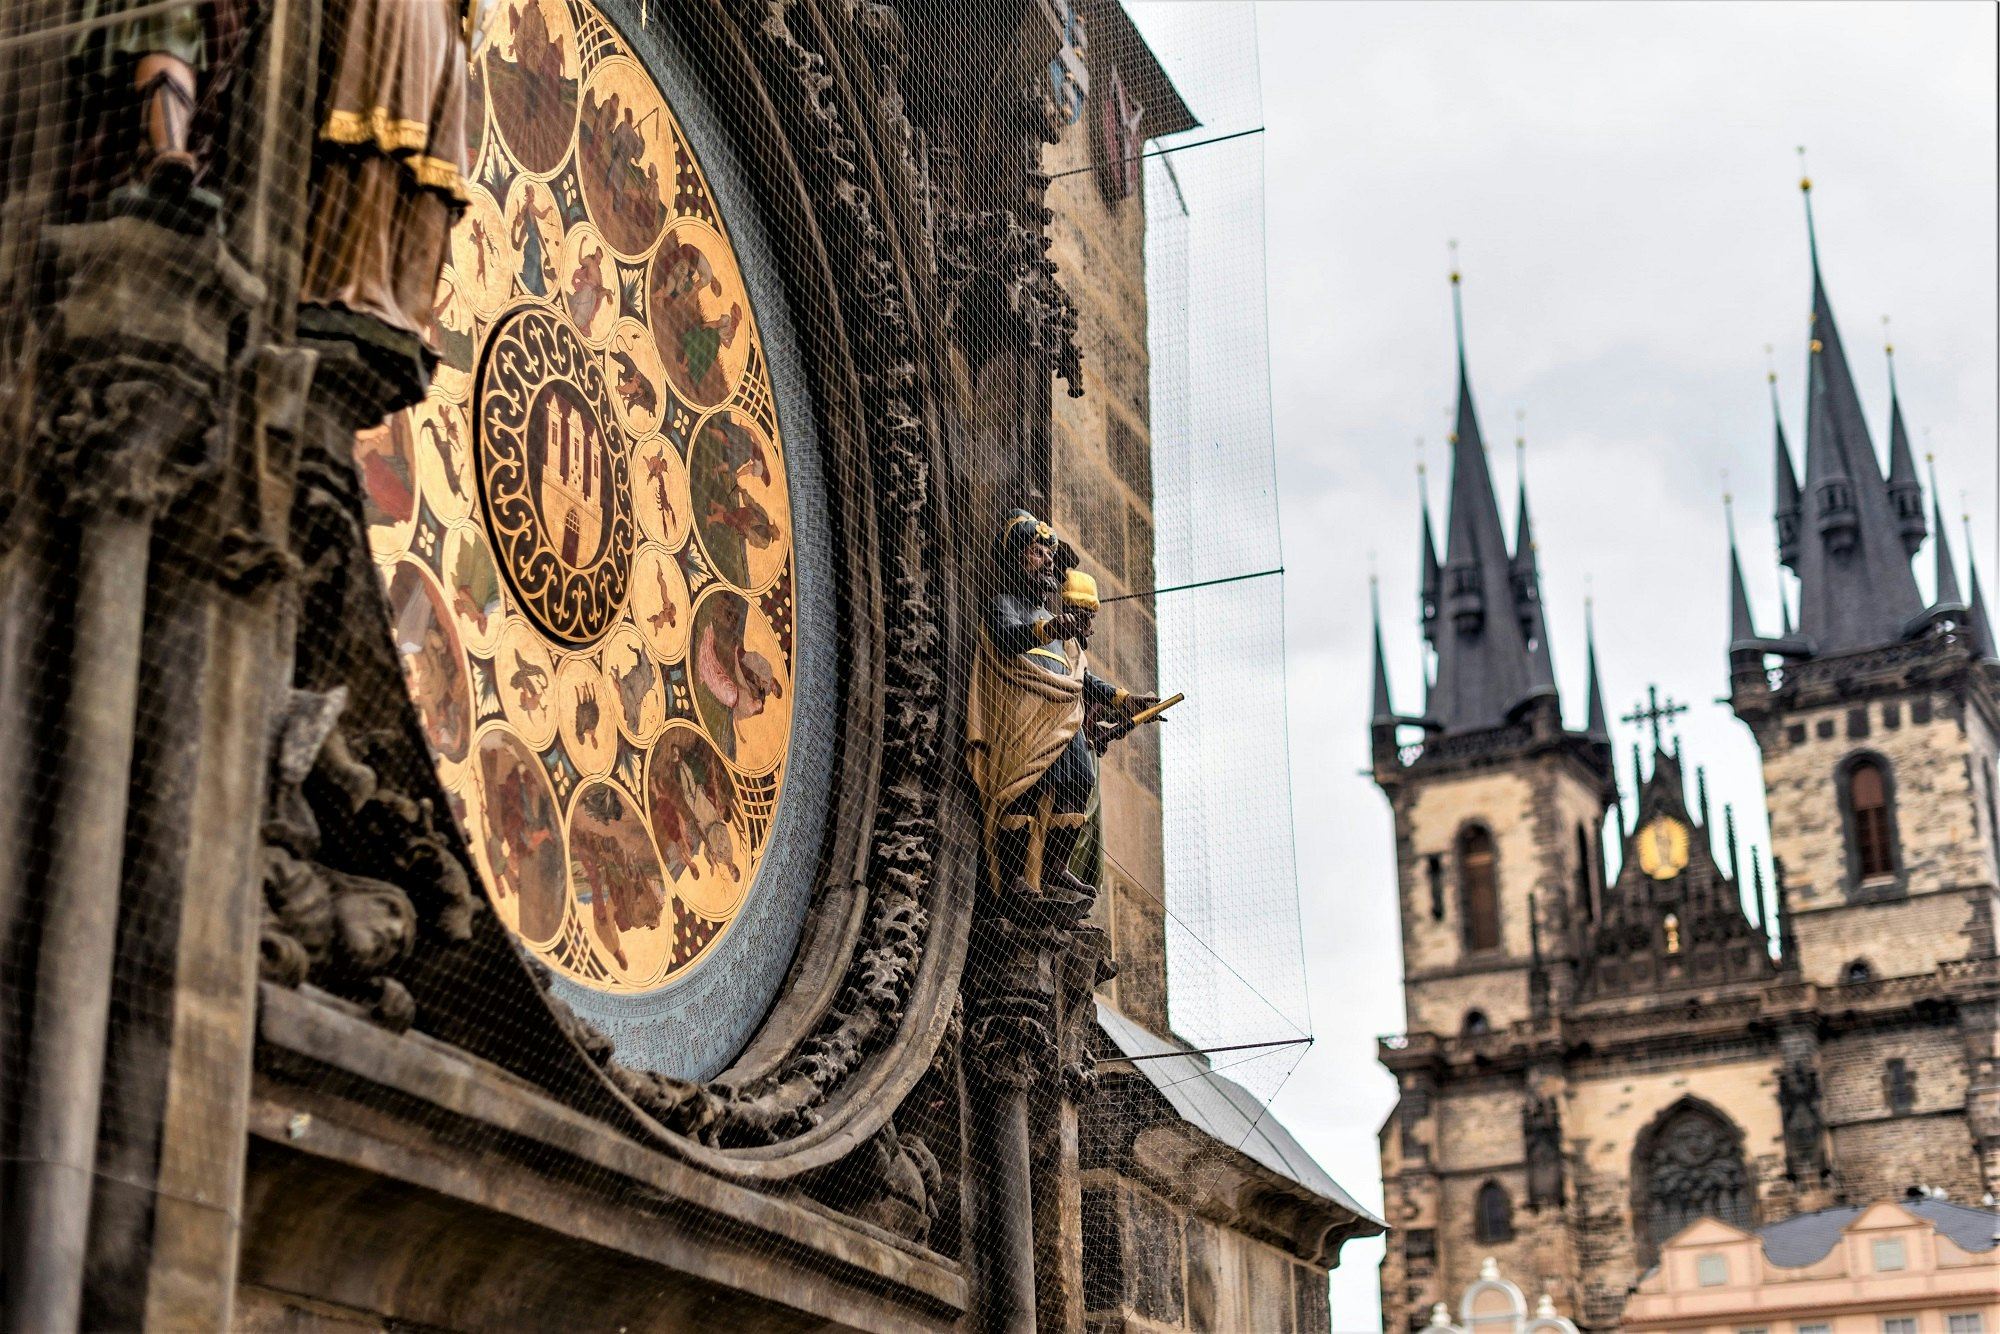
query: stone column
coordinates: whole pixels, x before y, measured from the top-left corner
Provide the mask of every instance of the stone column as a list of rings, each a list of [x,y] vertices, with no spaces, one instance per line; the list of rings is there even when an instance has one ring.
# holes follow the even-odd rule
[[[47,623],[68,633],[67,651],[45,655],[43,698],[58,715],[48,769],[54,785],[44,827],[30,835],[46,848],[47,867],[34,891],[42,906],[22,1094],[18,1204],[11,1210],[13,1280],[6,1311],[9,1328],[31,1331],[72,1329],[80,1320],[98,1147],[128,824],[128,800],[144,651],[155,518],[215,474],[224,436],[219,419],[232,336],[262,291],[215,236],[191,238],[130,217],[50,229],[46,239],[59,290],[42,367],[40,422],[50,491],[57,501],[53,559],[74,571],[74,585]],[[143,802],[162,795],[142,785]]]

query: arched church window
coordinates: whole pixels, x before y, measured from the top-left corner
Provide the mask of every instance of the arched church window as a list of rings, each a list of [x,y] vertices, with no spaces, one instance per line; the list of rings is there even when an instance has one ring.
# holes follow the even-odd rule
[[[1575,829],[1576,861],[1575,873],[1577,902],[1586,922],[1594,919],[1593,866],[1589,836],[1584,825],[1579,822]]]
[[[1856,868],[1859,880],[1867,880],[1894,875],[1895,869],[1891,808],[1887,776],[1881,763],[1872,758],[1864,758],[1852,763],[1847,775],[1847,791]]]
[[[1713,1110],[1690,1100],[1674,1106],[1641,1137],[1634,1150],[1634,1219],[1641,1265],[1653,1264],[1660,1246],[1701,1217],[1713,1218],[1745,1230],[1751,1226],[1751,1198],[1742,1155],[1740,1134]]]
[[[1500,935],[1496,848],[1492,834],[1482,826],[1471,826],[1460,835],[1458,850],[1465,942],[1469,950],[1489,950],[1499,947]]]
[[[1503,1242],[1513,1240],[1512,1203],[1504,1188],[1497,1182],[1489,1180],[1481,1186],[1476,1197],[1475,1218],[1475,1236],[1481,1242]]]

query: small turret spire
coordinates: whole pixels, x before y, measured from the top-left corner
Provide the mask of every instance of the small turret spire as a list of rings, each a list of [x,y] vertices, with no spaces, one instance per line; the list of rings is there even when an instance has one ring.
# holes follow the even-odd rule
[[[1977,571],[1970,517],[1969,512],[1963,516],[1968,554],[1969,595],[1968,602],[1968,623],[1975,655],[1985,660],[2000,657],[2000,649],[1996,649],[1994,629],[1988,615]]]
[[[1935,593],[1932,608],[1961,607],[1966,606],[1957,577],[1941,506],[1941,497],[1936,478],[1934,455],[1927,454],[1926,458],[1934,504],[1934,515],[1937,538],[1935,555]]]
[[[1526,413],[1516,411],[1517,507],[1517,529],[1511,569],[1517,614],[1530,657],[1530,685],[1533,690],[1554,690],[1552,653],[1541,598],[1537,547],[1533,534],[1525,481],[1525,439],[1521,424]]]
[[[1745,581],[1741,565],[1733,522],[1733,505],[1731,496],[1725,493],[1724,500],[1726,529],[1728,534],[1730,573],[1730,652],[1735,653],[1753,645],[1760,638],[1755,628]]]
[[[1370,592],[1373,633],[1373,695],[1370,720],[1376,724],[1388,723],[1393,724],[1395,717],[1390,695],[1381,627],[1378,580],[1371,575]]]
[[[1774,369],[1767,369],[1767,375],[1774,423],[1775,495],[1774,519],[1777,531],[1780,564],[1797,568],[1799,558],[1799,530],[1802,510],[1800,487],[1783,429],[1782,414],[1777,392],[1777,376]],[[1766,345],[1767,355],[1772,349]]]
[[[1422,539],[1420,586],[1421,615],[1425,639],[1434,642],[1438,639],[1438,623],[1442,593],[1442,575],[1429,510],[1426,466],[1422,460],[1422,439],[1418,438],[1419,459],[1416,470],[1419,484]]]
[[[1600,680],[1594,638],[1594,623],[1593,600],[1586,597],[1587,695],[1585,734],[1594,739],[1609,741],[1607,712]]]
[[[1725,833],[1731,880],[1740,887],[1741,879],[1736,828],[1733,813],[1733,805],[1725,802]]]
[[[1765,890],[1759,848],[1752,844],[1750,851],[1753,885],[1753,923],[1760,933],[1765,933]]]
[[[1896,387],[1893,344],[1887,341],[1886,331],[1889,319],[1884,315],[1885,337],[1885,356],[1888,362],[1891,394],[1890,445],[1890,465],[1886,483],[1889,499],[1897,518],[1898,531],[1907,554],[1913,557],[1927,535],[1921,501],[1921,491]]]

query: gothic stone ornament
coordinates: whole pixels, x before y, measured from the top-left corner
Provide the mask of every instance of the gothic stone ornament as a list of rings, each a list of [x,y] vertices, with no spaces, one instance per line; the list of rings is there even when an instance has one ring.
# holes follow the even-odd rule
[[[777,832],[799,694],[794,500],[771,363],[729,228],[673,107],[626,40],[589,6],[526,0],[479,9],[473,41],[473,162],[434,313],[445,356],[428,400],[357,444],[371,548],[388,591],[392,627],[430,750],[497,916],[563,985],[615,997],[662,997],[708,962],[760,892],[759,872]],[[684,1076],[720,1068],[730,1050],[655,1054],[663,1073]],[[788,951],[800,924],[789,908],[784,923],[758,923],[759,949]],[[599,1012],[585,994],[563,993],[598,1024],[643,1021],[638,1009]],[[738,986],[709,1004],[754,1015],[771,1002]]]

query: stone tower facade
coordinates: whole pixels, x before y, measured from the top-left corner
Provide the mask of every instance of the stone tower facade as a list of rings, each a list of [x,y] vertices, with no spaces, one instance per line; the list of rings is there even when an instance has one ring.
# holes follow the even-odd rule
[[[1593,650],[1582,730],[1567,730],[1551,675],[1525,492],[1508,554],[1461,357],[1447,552],[1441,563],[1424,520],[1422,614],[1436,656],[1422,713],[1403,716],[1391,706],[1379,632],[1371,729],[1374,777],[1391,802],[1396,840],[1408,1030],[1380,1047],[1402,1091],[1380,1137],[1390,1242],[1381,1277],[1386,1329],[1421,1328],[1431,1305],[1471,1282],[1488,1255],[1556,1297],[1584,1329],[1616,1329],[1627,1293],[1667,1240],[1704,1215],[1747,1229],[1812,1209],[1938,1187],[1968,1203],[2000,1187],[2000,1065],[1996,1065],[1995,774],[2000,668],[1975,571],[1962,591],[1942,526],[1932,535],[1899,406],[1892,406],[1888,474],[1879,470],[1816,263],[1805,479],[1801,486],[1779,428],[1777,503],[1782,559],[1800,575],[1799,624],[1760,636],[1732,550],[1730,701],[1761,744],[1773,845],[1768,888],[1759,849],[1739,850],[1729,810],[1712,820],[1705,785],[1655,727],[1650,765],[1635,754],[1636,801],[1620,802]],[[1924,540],[1934,539],[1938,595],[1926,606],[1909,566]],[[1607,817],[1622,854],[1609,884],[1602,855]]]

